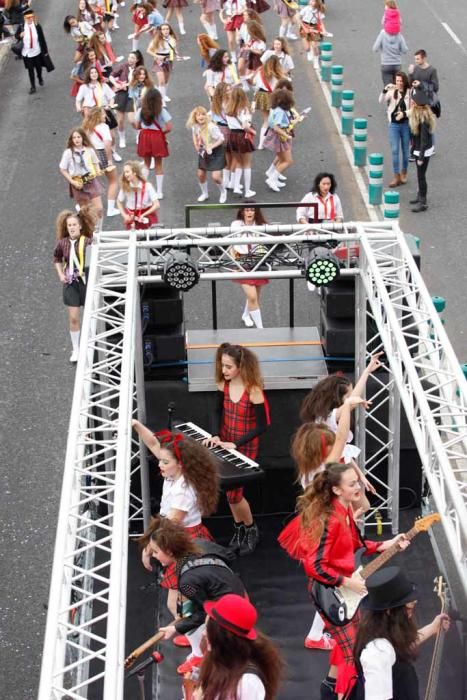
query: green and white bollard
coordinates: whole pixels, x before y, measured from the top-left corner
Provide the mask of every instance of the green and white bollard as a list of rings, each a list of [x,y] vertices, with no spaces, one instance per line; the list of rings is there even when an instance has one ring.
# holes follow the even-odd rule
[[[362,118],[358,118],[353,121],[354,131],[354,166],[363,167],[366,165],[367,155],[367,120]]]
[[[321,77],[321,81],[330,83],[331,79],[331,70],[333,58],[333,48],[332,43],[328,42],[323,42],[320,46]]]
[[[339,108],[341,107],[341,103],[343,80],[343,66],[339,65],[333,65],[331,69],[331,103],[333,107]]]
[[[442,316],[442,314],[444,311],[446,307],[446,299],[440,296],[433,296],[432,299],[433,304],[440,317],[441,321],[444,326],[444,320]]]
[[[384,194],[384,219],[398,219],[400,212],[400,197],[398,192],[390,191],[386,191]]]
[[[383,196],[383,168],[384,158],[382,154],[378,153],[373,153],[368,156],[369,168],[369,187],[368,192],[369,204],[374,205],[381,205]]]
[[[341,100],[341,131],[343,135],[352,135],[353,131],[354,103],[354,90],[343,90]]]

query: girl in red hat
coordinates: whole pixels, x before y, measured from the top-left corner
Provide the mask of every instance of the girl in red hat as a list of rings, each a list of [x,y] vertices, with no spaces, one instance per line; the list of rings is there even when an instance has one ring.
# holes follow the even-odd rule
[[[257,356],[246,347],[224,343],[218,347],[216,358],[217,407],[215,416],[216,424],[213,429],[213,436],[204,442],[209,446],[220,446],[226,449],[235,449],[255,461],[259,447],[259,436],[266,430],[269,423],[269,409],[263,390],[263,382]],[[229,546],[239,551],[240,555],[245,555],[254,551],[259,540],[258,526],[254,521],[250,506],[244,495],[243,486],[226,492],[227,499],[234,519],[235,531]]]
[[[228,594],[216,601],[205,603],[204,608],[207,614],[206,633],[208,652],[201,666],[199,691],[194,696],[199,700],[219,700],[219,698],[234,698],[238,700],[273,700],[277,695],[283,670],[283,662],[279,651],[272,641],[255,628],[257,612],[254,606],[246,599],[234,594]]]

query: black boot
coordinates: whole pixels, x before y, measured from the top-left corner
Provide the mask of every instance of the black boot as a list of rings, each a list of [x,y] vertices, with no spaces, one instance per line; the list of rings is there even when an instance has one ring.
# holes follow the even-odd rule
[[[417,202],[414,207],[412,207],[411,211],[416,213],[421,212],[427,210],[428,206],[427,203],[426,198],[419,198],[418,204]]]
[[[409,203],[412,204],[416,204],[420,201],[420,197],[418,192],[417,194],[414,198],[409,200]]]
[[[252,553],[255,549],[259,541],[259,530],[257,525],[254,521],[250,526],[244,526],[244,536],[240,544],[240,549],[239,553],[241,557]]]
[[[228,548],[235,552],[238,555],[240,548],[245,536],[245,527],[243,522],[239,523],[234,522],[234,533],[229,543]]]
[[[337,700],[338,696],[335,692],[335,679],[331,679],[328,677],[321,682],[320,691],[320,700]]]

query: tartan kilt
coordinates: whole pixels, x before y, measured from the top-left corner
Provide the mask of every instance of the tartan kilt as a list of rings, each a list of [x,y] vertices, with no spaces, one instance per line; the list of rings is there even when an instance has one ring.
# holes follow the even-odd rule
[[[164,568],[160,582],[162,588],[177,590],[178,586],[178,581],[176,573],[176,566],[175,562],[173,562]],[[209,541],[214,541],[214,539],[209,531],[201,521],[199,524],[185,528],[190,537],[193,539],[199,538]]]

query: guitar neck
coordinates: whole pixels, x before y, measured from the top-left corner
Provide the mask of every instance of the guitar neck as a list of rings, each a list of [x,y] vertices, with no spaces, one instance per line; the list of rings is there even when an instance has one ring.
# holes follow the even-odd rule
[[[401,551],[398,545],[394,544],[385,551],[381,553],[378,557],[363,568],[359,573],[364,580],[374,573],[395,555]],[[418,533],[417,527],[412,527],[405,535],[407,539],[412,540]]]

